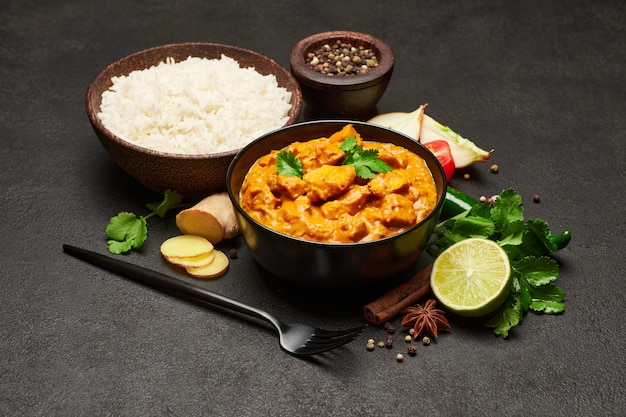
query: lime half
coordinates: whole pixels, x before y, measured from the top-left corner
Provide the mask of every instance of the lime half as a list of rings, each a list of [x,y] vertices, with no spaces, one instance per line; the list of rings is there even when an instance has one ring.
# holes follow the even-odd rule
[[[449,247],[435,259],[431,275],[431,287],[435,296],[445,307],[459,315],[475,317],[487,315],[504,303],[510,291],[511,281],[511,269],[509,259],[504,250],[495,242],[487,239],[475,238],[470,238],[461,241]]]

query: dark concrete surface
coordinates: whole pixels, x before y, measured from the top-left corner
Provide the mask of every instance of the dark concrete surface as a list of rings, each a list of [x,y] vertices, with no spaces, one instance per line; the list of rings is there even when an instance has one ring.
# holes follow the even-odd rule
[[[625,325],[624,208],[626,97],[626,10],[624,1],[341,1],[136,1],[4,0],[0,5],[0,138],[1,283],[0,298],[0,416],[554,416],[625,415],[626,409],[624,338]],[[392,350],[365,351],[366,339],[384,337],[383,329],[369,328],[352,345],[309,361],[285,355],[272,332],[242,319],[173,298],[63,255],[63,242],[106,253],[104,228],[110,217],[122,210],[144,213],[144,204],[159,199],[118,169],[97,142],[84,111],[84,95],[90,80],[111,61],[147,47],[173,42],[206,41],[238,45],[264,53],[286,66],[291,45],[314,32],[339,29],[367,32],[388,42],[396,52],[396,67],[390,86],[379,104],[379,111],[408,111],[427,101],[429,114],[485,148],[494,149],[492,161],[501,167],[498,175],[490,174],[488,164],[474,167],[469,180],[454,178],[452,185],[472,195],[490,195],[512,186],[524,197],[527,218],[545,218],[555,231],[571,228],[574,240],[556,256],[562,267],[558,283],[566,293],[566,313],[555,317],[529,315],[506,341],[482,328],[453,319],[451,331],[400,364],[394,356],[405,349],[402,341]],[[293,320],[334,328],[362,323],[361,306],[377,292],[301,294],[263,275],[239,239],[222,245],[240,249],[226,277],[199,284]],[[172,218],[150,220],[148,240],[143,250],[126,259],[189,280],[160,261],[159,242],[178,232]],[[533,194],[541,194],[541,204],[532,203]]]

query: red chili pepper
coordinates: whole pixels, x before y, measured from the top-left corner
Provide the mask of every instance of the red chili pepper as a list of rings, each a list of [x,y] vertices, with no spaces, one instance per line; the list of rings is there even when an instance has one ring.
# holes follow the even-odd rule
[[[437,158],[443,167],[445,174],[447,180],[449,181],[452,177],[456,168],[454,160],[451,151],[450,146],[447,141],[443,140],[436,140],[422,144],[433,153]]]

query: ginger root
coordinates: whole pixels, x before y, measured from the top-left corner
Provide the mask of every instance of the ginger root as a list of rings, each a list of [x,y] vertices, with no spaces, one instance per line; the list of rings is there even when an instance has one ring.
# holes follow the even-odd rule
[[[192,276],[198,278],[215,278],[221,276],[227,271],[229,264],[229,259],[224,253],[214,248],[213,244],[203,237],[184,234],[170,238],[163,242],[160,248],[161,253],[168,262],[183,268]]]
[[[195,205],[178,213],[176,217],[176,225],[183,234],[201,236],[209,240],[212,244],[216,244],[222,240],[233,238],[239,234],[239,229],[233,206],[227,193],[221,192],[209,196],[199,202]]]

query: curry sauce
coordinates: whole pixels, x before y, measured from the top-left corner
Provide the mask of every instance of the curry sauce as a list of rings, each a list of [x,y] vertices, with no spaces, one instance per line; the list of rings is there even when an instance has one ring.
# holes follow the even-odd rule
[[[245,211],[258,222],[280,233],[307,240],[332,243],[353,243],[379,239],[396,234],[413,226],[429,215],[436,206],[437,191],[433,177],[425,161],[417,155],[400,146],[363,139],[351,124],[330,136],[302,142],[295,142],[282,149],[292,152],[302,164],[302,176],[286,176],[278,173],[276,163],[279,150],[274,150],[258,159],[247,174],[240,192],[240,204]],[[346,153],[340,149],[341,142],[350,137],[355,137],[357,144],[364,149],[374,149],[378,151],[378,158],[393,169],[388,172],[376,174],[372,179],[366,180],[358,177],[354,165],[342,164]]]

